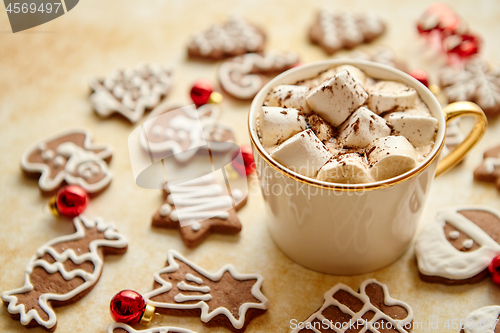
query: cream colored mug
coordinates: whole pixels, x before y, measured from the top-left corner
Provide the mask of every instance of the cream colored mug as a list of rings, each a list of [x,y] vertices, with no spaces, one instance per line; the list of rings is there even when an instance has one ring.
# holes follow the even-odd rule
[[[259,181],[268,212],[268,225],[271,236],[279,248],[294,261],[308,268],[329,274],[346,275],[361,274],[377,270],[394,262],[406,252],[415,234],[424,205],[434,178],[455,166],[480,139],[486,130],[487,121],[483,112],[476,104],[468,102],[457,102],[442,108],[436,98],[424,85],[405,73],[393,68],[372,62],[351,60],[327,60],[294,68],[278,76],[265,85],[253,100],[249,114],[249,129]],[[259,140],[256,128],[256,119],[267,94],[276,86],[282,84],[293,84],[300,80],[314,77],[320,72],[344,64],[356,66],[373,78],[398,81],[415,88],[439,123],[434,147],[431,152],[419,166],[395,178],[366,184],[335,184],[309,178],[288,169],[270,157]],[[462,116],[471,116],[475,118],[475,125],[467,138],[448,155],[440,161],[440,155],[443,148],[447,122]]]

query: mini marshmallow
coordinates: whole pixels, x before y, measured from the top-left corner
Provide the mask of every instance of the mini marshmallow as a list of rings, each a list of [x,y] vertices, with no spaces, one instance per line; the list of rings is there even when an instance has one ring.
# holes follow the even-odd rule
[[[306,129],[306,122],[304,116],[300,115],[298,109],[275,107],[264,107],[259,115],[259,127],[262,143],[264,147],[269,147],[280,143],[288,139],[293,135]]]
[[[271,155],[277,162],[294,171],[308,177],[314,177],[317,175],[318,171],[326,162],[332,158],[332,155],[321,141],[317,138],[312,130],[309,129],[296,134],[279,146]]]
[[[369,95],[367,102],[369,109],[378,114],[395,109],[395,108],[402,109],[408,108],[412,106],[416,103],[418,94],[417,94],[416,90],[402,83],[393,81],[380,81],[369,87],[368,91]]]
[[[308,105],[322,117],[336,127],[342,124],[348,118],[350,114],[366,101],[368,95],[364,90],[361,83],[356,80],[346,69],[338,73],[332,78],[324,82],[319,86],[312,90],[306,98]]]
[[[342,154],[334,158],[320,169],[317,177],[319,180],[336,183],[349,184],[356,184],[372,182],[373,180],[370,174],[370,171],[363,157],[356,153]]]
[[[391,130],[384,119],[374,113],[365,107],[360,107],[346,120],[340,129],[339,140],[344,146],[354,148],[363,148],[367,146],[376,139],[388,136],[391,134]]]
[[[310,88],[306,86],[288,85],[280,85],[274,88],[272,92],[268,94],[264,103],[267,106],[275,106],[280,107],[293,108],[297,109],[307,115],[311,113],[311,110],[309,106],[306,101],[306,96],[309,94]]]
[[[419,147],[432,144],[436,132],[438,121],[434,118],[429,116],[409,115],[405,112],[394,112],[389,115],[388,121],[395,131],[396,134],[406,137],[415,147]]]
[[[339,73],[344,70],[348,71],[349,74],[353,76],[355,80],[359,82],[364,88],[367,77],[366,79],[366,75],[363,71],[356,67],[349,65],[342,65],[329,70],[328,70],[320,75],[320,79],[323,81],[330,79],[333,77],[338,73]]]
[[[328,142],[330,140],[334,138],[335,132],[329,124],[319,116],[314,114],[306,118],[306,122],[309,128],[313,131],[320,141],[324,142]]]
[[[402,174],[414,168],[418,165],[417,156],[418,153],[411,143],[404,136],[387,136],[387,137],[376,139],[368,148],[368,160],[372,166],[371,171],[372,178],[376,181],[392,178]]]

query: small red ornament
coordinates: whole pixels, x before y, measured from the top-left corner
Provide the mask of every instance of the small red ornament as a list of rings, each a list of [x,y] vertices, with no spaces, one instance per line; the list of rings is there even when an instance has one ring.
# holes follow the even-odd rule
[[[500,266],[500,254],[493,259],[488,268],[489,272],[491,273],[491,277],[494,283],[500,285],[500,273],[498,270],[498,269]]]
[[[240,150],[235,152],[233,156],[232,164],[233,168],[237,171],[239,175],[243,176],[247,176],[251,174],[251,173],[255,171],[255,163],[253,158],[252,149],[249,145],[240,146]],[[241,156],[243,160],[238,156],[241,151]]]
[[[54,215],[62,215],[71,218],[75,217],[81,214],[86,208],[88,204],[88,196],[86,192],[80,187],[75,185],[69,185],[61,188],[57,193],[57,195],[50,200],[49,205],[51,210]]]
[[[142,295],[132,290],[123,290],[116,294],[110,302],[110,311],[111,315],[116,322],[119,322],[133,325],[139,323],[149,324],[154,313],[155,308],[152,306],[147,304]]]
[[[194,84],[190,92],[190,96],[192,100],[197,107],[209,103],[220,103],[222,100],[222,95],[214,90],[213,84],[207,79],[198,79]]]
[[[479,37],[470,33],[459,35],[454,35],[450,36],[443,41],[444,47],[447,53],[455,54],[459,57],[463,59],[471,57],[479,52],[480,46],[481,41]]]
[[[429,82],[428,73],[424,70],[420,69],[416,69],[411,71],[410,70],[409,75],[410,75],[417,80],[427,87],[429,87]]]

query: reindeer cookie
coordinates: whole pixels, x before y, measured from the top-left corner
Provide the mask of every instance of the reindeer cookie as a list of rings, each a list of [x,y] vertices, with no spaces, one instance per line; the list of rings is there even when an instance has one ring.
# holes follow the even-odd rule
[[[145,135],[140,135],[140,143],[142,148],[149,153],[165,155],[167,153],[171,153],[177,162],[185,163],[192,159],[200,149],[210,149],[214,153],[226,152],[233,148],[235,139],[232,129],[218,122],[217,123],[218,111],[218,107],[212,104],[205,104],[197,109],[192,105],[180,108],[170,108],[164,105],[155,109],[148,120],[144,124]]]
[[[488,182],[495,184],[496,188],[500,191],[500,146],[498,146],[487,150],[484,154],[484,159],[482,163],[475,169],[474,174],[474,179],[479,181]]]
[[[28,327],[39,326],[51,331],[56,328],[57,320],[53,307],[61,306],[75,302],[87,294],[97,282],[102,272],[104,254],[123,254],[127,249],[127,243],[124,237],[115,230],[113,226],[105,224],[100,218],[81,215],[73,219],[75,234],[55,238],[39,248],[26,267],[24,286],[18,289],[4,292],[0,295],[3,301],[8,307],[7,310],[12,317]]]
[[[385,32],[385,25],[382,20],[374,16],[367,14],[354,14],[340,11],[336,12],[331,12],[327,10],[322,10],[317,15],[314,22],[309,31],[309,37],[312,43],[319,45],[330,55],[344,48],[350,49],[360,44],[370,42],[380,36]]]
[[[223,24],[214,25],[205,31],[199,32],[193,35],[188,43],[188,53],[189,57],[215,60],[219,60],[224,58],[237,56],[243,54],[251,52],[260,52],[264,50],[265,36],[263,31],[258,27],[249,23],[244,19],[236,17],[232,17]]]
[[[238,99],[245,100],[252,99],[257,93],[268,81],[267,77],[276,75],[291,68],[298,63],[299,59],[297,54],[292,52],[287,53],[283,52],[267,52],[263,54],[253,53],[248,53],[223,62],[220,66],[218,72],[219,82],[222,88],[230,95]]]
[[[411,330],[411,324],[413,320],[413,313],[411,308],[408,304],[390,297],[387,287],[374,279],[370,279],[363,282],[360,287],[360,292],[357,293],[347,286],[342,284],[338,284],[324,294],[325,301],[319,310],[314,313],[305,321],[299,324],[291,322],[292,333],[350,332],[383,333],[383,332],[406,333]]]
[[[167,96],[170,91],[172,83],[172,72],[156,64],[150,64],[148,65],[139,65],[134,69],[116,69],[104,79],[99,79],[95,78],[90,80],[89,84],[93,92],[90,98],[92,104],[97,114],[102,117],[108,117],[114,113],[120,114],[133,123],[137,122],[143,115],[145,111],[150,111],[160,104]]]
[[[480,281],[488,275],[488,267],[494,258],[500,254],[500,212],[488,207],[458,207],[445,209],[438,212],[435,220],[429,222],[418,237],[415,246],[416,257],[421,278],[425,281],[449,284],[456,284],[475,283]]]
[[[61,133],[57,135],[41,141],[26,150],[21,159],[21,168],[27,176],[39,178],[39,187],[43,195],[53,195],[62,187],[67,184],[80,186],[90,195],[97,195],[108,187],[112,178],[112,174],[108,167],[112,154],[111,146],[96,145],[91,142],[90,131],[82,129],[76,129]]]
[[[239,274],[232,265],[226,265],[217,272],[212,274],[193,264],[171,249],[168,253],[167,267],[154,275],[155,282],[153,291],[144,295],[147,302],[156,307],[156,311],[171,314],[200,316],[201,321],[216,326],[223,326],[233,330],[244,330],[249,321],[267,309],[269,304],[268,300],[261,292],[263,277],[257,274]]]
[[[152,225],[156,227],[171,228],[178,228],[182,239],[187,247],[194,247],[198,245],[212,233],[231,234],[236,234],[240,232],[242,228],[241,224],[235,212],[245,205],[246,199],[240,190],[232,190],[232,197],[228,195],[226,187],[221,185],[217,182],[212,174],[209,174],[181,184],[170,186],[166,184],[164,193],[165,197],[165,201],[160,207],[153,217],[152,221]],[[181,226],[180,219],[183,222]]]

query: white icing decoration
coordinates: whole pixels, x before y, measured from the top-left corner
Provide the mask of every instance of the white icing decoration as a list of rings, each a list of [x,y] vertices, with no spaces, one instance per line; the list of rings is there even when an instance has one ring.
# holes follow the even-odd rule
[[[256,53],[249,53],[223,63],[219,68],[219,80],[222,87],[230,94],[241,99],[249,99],[255,96],[259,90],[263,87],[264,82],[258,74],[265,74],[269,72],[275,73],[286,70],[298,62],[298,57],[296,53],[271,52],[267,52],[264,56]]]
[[[203,282],[203,280],[201,278],[197,277],[190,273],[187,273],[185,276],[186,281],[189,281],[194,282],[198,284],[202,284]]]
[[[317,318],[321,322],[326,319],[322,314],[323,310],[331,306],[336,306],[344,313],[351,316],[350,323],[353,324],[358,320],[363,320],[361,317],[367,312],[372,310],[375,314],[369,323],[374,323],[379,320],[382,319],[390,323],[395,327],[401,327],[400,332],[406,332],[403,327],[407,324],[411,323],[413,319],[413,313],[412,309],[408,304],[390,297],[387,286],[380,283],[374,279],[364,280],[360,287],[360,293],[357,293],[345,284],[338,284],[327,292],[325,293],[324,297],[325,301],[321,308],[310,316],[303,324],[310,323]],[[390,306],[395,305],[403,307],[407,312],[408,314],[406,318],[398,319],[394,319],[385,314],[371,303],[365,289],[367,285],[371,284],[374,283],[382,287],[384,295],[384,304]],[[338,290],[342,290],[361,300],[364,304],[362,309],[356,313],[332,297]],[[311,326],[310,330],[316,333],[322,333],[320,331]],[[336,332],[345,332],[334,326],[331,328]],[[290,333],[296,333],[301,331],[301,328],[296,328]],[[379,332],[372,327],[369,331]],[[360,331],[365,333],[365,330]]]
[[[42,142],[43,143],[39,143],[37,146],[37,149],[42,152],[43,152],[47,147],[46,143]]]
[[[43,151],[42,151],[41,155],[43,160],[45,161],[49,161],[54,158],[55,154],[53,150],[47,149]]]
[[[460,235],[460,232],[456,230],[454,230],[449,233],[449,238],[453,240],[458,239]]]
[[[157,106],[166,96],[170,91],[172,83],[172,72],[158,65],[152,64],[139,66],[134,70],[130,69],[113,71],[108,77],[104,79],[104,85],[97,79],[90,80],[89,83],[94,92],[91,96],[90,100],[94,108],[99,115],[106,117],[115,112],[119,113],[134,123],[138,121],[143,115],[146,109],[151,109]]]
[[[246,312],[251,308],[265,310],[268,308],[269,303],[266,297],[262,294],[261,289],[263,281],[263,276],[256,274],[241,274],[237,272],[232,265],[226,265],[217,272],[212,274],[189,262],[174,250],[169,250],[167,257],[168,262],[168,266],[160,271],[154,274],[154,280],[162,286],[144,295],[148,303],[158,308],[181,309],[201,309],[201,320],[206,323],[218,315],[225,315],[230,321],[235,329],[241,329],[245,323]],[[233,278],[240,281],[247,280],[256,280],[255,284],[252,286],[251,293],[260,303],[245,303],[241,305],[238,311],[239,315],[238,319],[234,317],[229,309],[223,307],[219,307],[210,312],[209,307],[205,301],[200,301],[194,304],[164,303],[153,301],[153,297],[167,292],[172,289],[172,284],[161,277],[161,274],[176,272],[180,267],[177,260],[181,261],[189,266],[203,276],[212,281],[216,282],[220,280],[225,272],[229,272]]]
[[[49,192],[58,189],[63,182],[73,185],[77,185],[81,187],[88,193],[94,193],[102,190],[111,183],[112,173],[104,160],[112,156],[112,150],[110,146],[104,146],[96,145],[91,142],[91,136],[89,131],[84,129],[75,129],[54,136],[34,145],[25,151],[21,159],[21,166],[23,170],[33,173],[41,173],[39,180],[39,187],[44,191]],[[30,155],[34,153],[41,146],[72,134],[81,134],[85,135],[84,148],[79,147],[72,142],[68,141],[61,143],[56,149],[57,155],[54,160],[54,165],[57,166],[63,159],[67,159],[66,165],[51,179],[51,169],[47,163],[33,163],[28,161]],[[83,174],[86,169],[90,169],[90,175],[96,174],[94,170],[102,172],[103,178],[97,182],[92,184],[87,182]],[[95,154],[93,150],[102,150]]]
[[[428,223],[417,239],[415,247],[419,271],[423,274],[429,276],[437,276],[454,280],[468,279],[478,274],[488,267],[490,263],[500,252],[500,245],[496,242],[478,226],[464,216],[458,213],[458,211],[474,210],[486,211],[500,218],[500,213],[488,207],[459,207],[454,209],[446,209],[438,212],[436,219]],[[461,232],[469,236],[480,247],[474,251],[463,252],[458,250],[447,240],[443,229],[446,223],[448,223]]]
[[[194,219],[200,221],[215,217],[223,219],[227,219],[230,214],[226,211],[233,207],[233,200],[226,194],[224,194],[224,188],[219,184],[214,182],[215,180],[212,174],[209,174],[181,184],[168,186],[171,193],[167,196],[167,202],[176,206],[183,206],[173,210],[170,214],[171,221],[177,221],[181,220],[185,221]]]
[[[189,295],[177,294],[174,298],[175,301],[180,303],[188,301],[210,301],[212,298],[212,296],[208,294],[204,295]]]
[[[472,239],[468,239],[464,241],[462,245],[465,249],[470,249],[474,245],[474,241]]]
[[[240,18],[233,17],[222,25],[215,25],[206,31],[195,34],[189,43],[190,47],[197,47],[202,55],[206,56],[215,50],[223,49],[227,54],[235,49],[244,49],[250,51],[256,51],[263,42],[264,41],[262,36],[256,28]]]
[[[66,163],[66,159],[63,157],[59,155],[58,156],[57,155],[53,161],[53,166],[56,167],[60,167]]]
[[[177,288],[180,290],[187,291],[196,291],[206,293],[210,292],[210,287],[206,286],[199,286],[187,284],[186,282],[182,281],[177,284]]]
[[[100,255],[99,247],[125,248],[127,245],[125,238],[116,231],[112,225],[107,225],[99,217],[89,217],[82,215],[74,218],[73,221],[76,231],[74,234],[58,237],[43,245],[36,251],[36,255],[32,257],[25,270],[25,282],[23,287],[15,290],[4,292],[1,295],[2,300],[9,303],[8,308],[8,312],[12,314],[19,314],[21,324],[26,325],[34,319],[40,325],[48,329],[52,328],[56,325],[57,319],[54,310],[49,306],[48,302],[52,300],[57,301],[66,301],[71,299],[77,295],[94,286],[102,273],[103,260]],[[85,282],[74,289],[65,294],[61,294],[45,293],[40,295],[38,301],[41,308],[45,311],[49,318],[44,321],[34,308],[26,312],[24,304],[17,304],[17,294],[26,293],[33,290],[33,286],[30,281],[30,275],[35,267],[41,267],[50,273],[59,272],[67,282],[75,277],[81,277]],[[63,253],[59,253],[52,247],[58,244],[81,239],[86,235],[86,229],[96,227],[100,232],[104,231],[105,239],[97,239],[90,242],[89,247],[90,252],[79,254],[72,249],[65,249]],[[82,269],[78,268],[68,272],[63,265],[68,259],[78,265],[90,261],[94,267],[94,271],[90,273]],[[38,259],[45,254],[49,254],[55,259],[55,263],[50,263],[44,260]]]
[[[182,328],[166,326],[162,327],[153,327],[142,330],[136,330],[133,328],[125,324],[121,323],[114,323],[108,327],[107,333],[114,333],[114,330],[120,328],[124,330],[128,333],[197,333],[190,330]]]
[[[190,225],[192,230],[197,231],[198,231],[202,228],[202,224],[198,222],[197,222],[195,223],[194,223]]]
[[[161,206],[159,211],[159,215],[163,217],[166,217],[171,213],[172,209],[171,205],[167,203],[166,203]]]
[[[465,319],[464,333],[494,333],[495,325],[496,327],[497,320],[500,315],[500,306],[487,306],[474,311],[468,315]]]
[[[484,163],[486,171],[487,172],[490,174],[494,172],[496,168],[500,167],[500,156],[499,158],[495,158],[489,157],[484,160]]]

